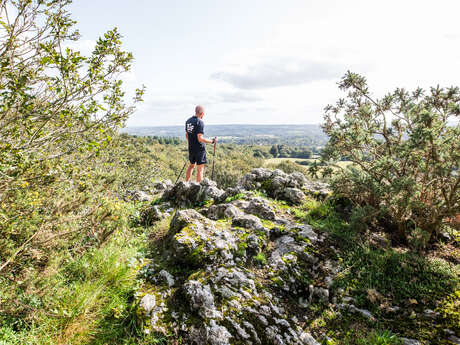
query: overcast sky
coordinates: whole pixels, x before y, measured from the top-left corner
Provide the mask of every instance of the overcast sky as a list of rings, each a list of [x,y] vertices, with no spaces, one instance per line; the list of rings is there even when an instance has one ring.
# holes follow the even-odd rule
[[[87,52],[102,33],[116,26],[122,34],[124,47],[135,55],[133,71],[124,77],[127,90],[143,84],[147,87],[145,100],[128,122],[128,126],[181,125],[191,115],[196,104],[202,104],[206,109],[205,122],[211,124],[294,124],[321,123],[324,106],[336,101],[340,95],[336,84],[348,69],[365,75],[372,90],[378,96],[399,87],[411,89],[419,87],[460,85],[460,25],[458,20],[460,0],[348,1],[278,0],[171,0],[167,1],[147,0],[74,0],[71,10],[83,37],[77,46]]]

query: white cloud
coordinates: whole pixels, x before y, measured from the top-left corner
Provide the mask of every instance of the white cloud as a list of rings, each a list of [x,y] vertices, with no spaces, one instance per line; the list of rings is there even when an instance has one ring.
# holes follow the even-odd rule
[[[236,92],[223,91],[215,96],[214,99],[215,102],[230,103],[236,103],[257,102],[262,100],[262,98],[252,93],[247,92],[235,91]]]
[[[325,61],[323,62],[291,57],[289,58],[275,58],[260,64],[245,66],[239,66],[235,69],[227,71],[216,72],[211,75],[212,78],[224,81],[239,89],[260,89],[303,84],[318,80],[324,80],[338,78],[345,68],[343,66]]]
[[[237,36],[226,51],[214,52],[212,46],[204,48],[203,55],[213,54],[218,62],[211,67],[202,66],[200,72],[204,79],[193,80],[193,87],[171,87],[167,90],[159,89],[149,97],[152,101],[147,109],[165,124],[182,123],[182,118],[191,113],[194,106],[199,103],[208,109],[207,121],[213,123],[321,123],[324,107],[344,95],[337,89],[337,83],[348,69],[366,76],[371,91],[378,97],[398,87],[413,89],[419,86],[426,88],[439,84],[443,86],[458,85],[460,80],[460,45],[456,44],[460,38],[457,15],[460,11],[460,2],[445,0],[436,2],[425,0],[389,1],[381,2],[360,0],[340,1],[299,1],[289,16],[281,17],[279,23],[265,22],[263,17],[254,18],[254,25],[265,25],[270,26],[265,35],[251,46],[240,47]]]

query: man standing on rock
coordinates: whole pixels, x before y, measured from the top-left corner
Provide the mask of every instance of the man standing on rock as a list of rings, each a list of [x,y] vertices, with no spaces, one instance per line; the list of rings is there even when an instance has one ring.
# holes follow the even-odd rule
[[[186,138],[188,142],[189,156],[190,165],[189,166],[186,173],[186,181],[190,180],[196,164],[197,166],[196,182],[202,182],[204,171],[204,167],[207,162],[205,143],[216,145],[217,137],[211,140],[204,137],[204,123],[202,119],[204,115],[204,108],[198,104],[195,109],[195,115],[188,119],[185,124]]]

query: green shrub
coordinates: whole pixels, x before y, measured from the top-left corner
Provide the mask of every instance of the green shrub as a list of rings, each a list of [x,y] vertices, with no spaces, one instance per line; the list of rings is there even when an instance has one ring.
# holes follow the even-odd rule
[[[364,338],[358,339],[357,340],[357,344],[360,345],[396,345],[403,344],[403,341],[401,340],[394,334],[390,331],[386,330],[384,331],[378,331]]]
[[[435,239],[444,220],[460,213],[460,176],[457,172],[460,165],[460,124],[454,120],[460,115],[460,93],[458,88],[432,88],[426,96],[420,88],[411,93],[400,88],[381,99],[372,99],[364,78],[349,71],[340,83],[340,89],[349,91],[347,99],[340,99],[335,106],[327,106],[325,116],[324,131],[330,139],[324,151],[324,157],[328,160],[333,159],[337,160],[345,158],[353,163],[349,169],[341,169],[334,178],[332,186],[336,193],[346,196],[359,205],[366,206],[374,218],[381,213],[391,223],[402,241],[407,241],[413,232],[412,237],[418,240],[417,247],[424,247],[429,240]]]
[[[266,257],[264,253],[261,252],[257,254],[258,255],[253,256],[253,259],[263,265],[266,265],[267,264],[267,260]]]
[[[263,163],[264,159],[259,157],[254,157],[252,153],[252,148],[247,146],[239,146],[238,150],[234,150],[232,145],[222,145],[218,147],[215,162],[214,179],[220,188],[234,187],[242,176],[246,173],[250,172],[253,168],[260,167]],[[208,154],[208,159],[209,163],[206,172],[207,177],[211,178],[211,171],[214,157]]]

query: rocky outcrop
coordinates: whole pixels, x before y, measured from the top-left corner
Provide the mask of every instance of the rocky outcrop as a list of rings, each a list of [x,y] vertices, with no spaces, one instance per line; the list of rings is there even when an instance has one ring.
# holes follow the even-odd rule
[[[213,205],[204,211],[208,218],[215,220],[217,220],[223,218],[232,218],[232,219],[241,215],[243,215],[243,213],[241,209],[232,204],[220,204],[216,205]]]
[[[237,244],[239,239],[233,231],[225,229],[219,231],[215,222],[206,218],[193,209],[178,211],[172,220],[170,228],[170,243],[174,260],[186,265],[193,266],[197,266],[208,262],[212,262],[216,263],[224,261],[231,261],[233,258],[233,254],[237,249]]]
[[[125,196],[125,200],[131,200],[145,202],[152,201],[153,198],[152,195],[151,195],[145,191],[139,190],[127,190]]]
[[[148,225],[152,225],[153,223],[162,219],[166,216],[165,215],[161,210],[159,206],[155,205],[146,208],[141,211],[139,220],[140,224],[148,226]]]
[[[273,208],[267,200],[262,198],[252,198],[244,209],[245,212],[255,215],[261,218],[271,220],[275,220],[276,216]]]
[[[213,200],[214,204],[199,210],[191,209],[178,210],[171,221],[169,231],[164,239],[164,250],[143,269],[146,273],[145,294],[140,294],[139,304],[140,314],[145,315],[147,331],[175,334],[183,338],[187,344],[287,344],[318,344],[312,336],[303,330],[295,314],[313,302],[328,303],[334,297],[329,287],[339,269],[336,263],[322,264],[323,260],[316,248],[325,239],[308,225],[284,218],[268,199],[241,192],[243,198],[225,203],[223,197],[227,198],[230,192],[225,192],[217,188],[214,183],[207,181],[201,184],[191,183],[181,183],[165,192],[164,199],[183,205],[195,205],[202,200]],[[291,189],[300,188],[305,185],[305,178],[297,174],[274,173],[264,169],[257,169],[250,174],[256,177],[245,178],[245,188],[253,182],[275,180],[273,193],[278,193],[285,181]]]
[[[225,191],[218,188],[216,182],[210,180],[206,178],[199,183],[195,182],[189,182],[181,181],[167,190],[163,194],[163,199],[173,202],[176,206],[185,207],[198,205],[207,201],[219,200],[225,195]]]
[[[162,192],[170,188],[172,188],[173,184],[170,180],[165,180],[163,181],[159,181],[155,182],[153,187],[155,192],[158,193]]]
[[[280,170],[270,170],[262,168],[256,168],[249,173],[243,176],[238,182],[237,187],[229,188],[225,191],[217,187],[215,182],[205,178],[201,183],[182,181],[173,186],[170,183],[162,185],[160,183],[156,190],[160,191],[164,190],[163,199],[173,202],[176,206],[183,207],[187,207],[200,205],[206,202],[222,203],[228,198],[240,194],[248,193],[248,191],[260,190],[264,191],[270,196],[274,198],[285,200],[292,204],[299,204],[303,202],[307,194],[317,197],[323,198],[330,194],[329,185],[324,183],[307,180],[304,175],[298,172],[287,174]],[[249,204],[245,206],[249,208],[244,210],[247,212],[268,219],[273,219],[273,212],[265,206],[264,200],[260,199],[254,200]],[[223,211],[220,208],[218,212]]]
[[[251,173],[244,175],[238,184],[240,188],[247,190],[263,189],[272,197],[282,199],[294,204],[299,204],[306,198],[305,193],[313,194],[317,196],[324,197],[330,194],[329,186],[324,183],[308,181],[303,174],[296,172],[289,174],[284,173],[280,170],[270,170],[262,168],[256,168],[251,171]]]

